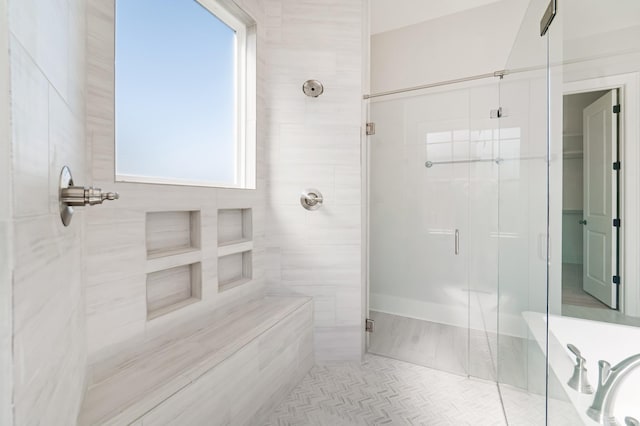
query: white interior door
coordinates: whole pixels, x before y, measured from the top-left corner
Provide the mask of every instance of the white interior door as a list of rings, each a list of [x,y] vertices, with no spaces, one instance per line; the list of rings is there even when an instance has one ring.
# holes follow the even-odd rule
[[[613,220],[617,212],[617,182],[612,165],[617,159],[617,127],[613,108],[617,103],[617,90],[612,90],[585,108],[583,114],[584,174],[584,241],[583,289],[612,308],[617,309],[617,284],[613,284],[613,276],[616,272],[617,236],[614,231]]]

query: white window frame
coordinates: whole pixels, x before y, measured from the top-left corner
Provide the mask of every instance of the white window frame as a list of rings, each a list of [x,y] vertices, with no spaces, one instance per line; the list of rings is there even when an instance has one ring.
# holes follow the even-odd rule
[[[203,7],[235,32],[235,79],[234,86],[236,109],[234,131],[235,152],[234,159],[234,182],[194,181],[186,179],[154,177],[135,175],[117,174],[117,154],[114,162],[115,182],[125,182],[209,187],[239,189],[256,189],[256,147],[257,143],[256,116],[256,24],[254,19],[241,9],[232,0],[195,0]]]

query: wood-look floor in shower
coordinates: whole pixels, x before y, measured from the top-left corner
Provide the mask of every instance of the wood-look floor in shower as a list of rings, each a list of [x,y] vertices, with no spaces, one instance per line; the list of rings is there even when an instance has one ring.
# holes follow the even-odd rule
[[[502,334],[499,340],[496,333],[474,330],[448,325],[374,311],[370,311],[370,318],[375,321],[375,331],[370,334],[370,353],[460,375],[499,382],[505,411],[511,425],[538,425],[544,423],[546,382],[546,366],[544,354],[535,340]],[[582,424],[555,374],[551,374],[549,384],[551,415],[556,423],[569,426]]]
[[[495,353],[490,344],[486,333],[482,331],[472,330],[468,334],[467,329],[449,325],[410,318],[375,311],[371,311],[370,315],[375,322],[375,331],[370,336],[369,352],[444,371],[462,375],[467,375],[489,380],[496,380],[496,374],[494,357]]]
[[[527,364],[528,357],[539,355],[529,349],[537,346],[528,344],[526,339],[506,335],[502,335],[498,346],[498,339],[495,333],[472,329],[468,333],[466,328],[411,318],[374,311],[370,311],[370,316],[375,322],[375,332],[370,334],[370,344],[367,352],[452,373],[494,381],[498,381],[517,387],[526,389],[539,377],[544,377],[544,357],[540,352],[540,362],[532,362],[533,367],[540,363],[540,372],[530,371],[522,366]],[[536,385],[544,389],[544,381]]]

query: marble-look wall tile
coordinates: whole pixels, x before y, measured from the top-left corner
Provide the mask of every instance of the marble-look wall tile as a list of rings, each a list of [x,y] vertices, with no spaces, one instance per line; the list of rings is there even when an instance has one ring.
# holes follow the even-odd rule
[[[314,297],[316,355],[318,359],[359,359],[361,355],[363,294],[362,260],[361,117],[362,112],[363,36],[364,2],[359,0],[339,1],[305,1],[284,0],[265,2],[268,60],[268,148],[269,186],[266,271],[268,291],[279,294],[293,292]],[[319,189],[325,199],[321,209],[309,213],[300,206],[299,193],[308,186]],[[321,81],[326,91],[318,98],[305,97],[301,91],[301,83],[311,78]]]
[[[114,0],[88,0],[87,5],[88,32],[87,53],[87,103],[86,120],[88,140],[88,161],[93,178],[92,183],[104,189],[119,192],[120,200],[87,211],[86,270],[88,352],[90,367],[90,382],[109,373],[107,359],[115,354],[136,352],[131,348],[160,335],[167,325],[178,323],[186,319],[251,298],[261,297],[264,293],[266,226],[266,180],[267,176],[265,143],[266,115],[265,105],[268,101],[265,93],[266,65],[262,21],[263,7],[258,0],[245,0],[239,3],[258,23],[257,48],[257,190],[246,190],[124,183],[114,181],[115,120],[114,107]],[[200,252],[202,279],[201,300],[151,320],[147,318],[146,293],[146,269],[147,257],[145,223],[146,212],[198,211],[200,215]],[[218,209],[235,209],[252,208],[253,281],[220,293],[218,287],[218,234],[217,215]]]
[[[11,143],[0,143],[0,192],[4,194],[4,199],[0,206],[0,425],[11,425],[13,421],[12,398],[12,351],[11,347],[12,335],[12,261],[13,257],[12,248],[12,229],[13,207],[11,167]],[[11,131],[10,126],[11,118],[10,109],[11,105],[10,100],[11,83],[10,76],[9,39],[7,12],[7,0],[0,0],[0,30],[0,137],[4,140],[11,140]]]
[[[243,425],[261,425],[272,410],[297,384],[313,365],[313,346],[311,329],[313,313],[309,306],[305,305],[235,353],[223,362],[199,377],[194,377],[191,383],[145,415],[142,419],[143,425]]]
[[[71,227],[65,228],[60,221],[57,201],[59,173],[62,165],[67,164],[74,169],[76,179],[85,180],[84,99],[84,15],[83,2],[79,0],[53,1],[9,0],[9,21],[11,78],[12,161],[11,170],[13,177],[12,241],[13,261],[13,425],[75,424],[85,386],[86,342],[82,259],[83,255],[84,215],[82,211],[77,212]]]
[[[12,389],[13,385],[12,372],[12,352],[11,348],[12,334],[12,296],[11,263],[12,256],[11,252],[12,230],[11,232],[12,225],[11,221],[0,217],[0,424],[7,425],[11,425],[13,413],[12,406]],[[3,154],[4,153],[0,153],[0,158]]]
[[[69,33],[70,27],[70,2],[65,0],[11,0],[9,4],[9,15],[11,31],[39,65],[53,86],[61,93],[67,93],[68,83],[67,78],[71,37]]]
[[[49,191],[49,158],[48,141],[49,117],[48,113],[49,91],[49,85],[46,78],[17,39],[12,37],[10,43],[11,54],[12,126],[13,153],[14,207],[14,216],[23,217],[46,213],[48,209]]]

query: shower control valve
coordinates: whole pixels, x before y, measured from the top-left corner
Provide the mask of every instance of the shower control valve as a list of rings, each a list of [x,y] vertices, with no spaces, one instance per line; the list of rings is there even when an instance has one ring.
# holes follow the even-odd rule
[[[100,188],[71,186],[72,187],[65,188],[61,190],[61,202],[65,203],[70,206],[80,206],[101,204],[106,200],[115,200],[119,198],[119,194],[111,192],[103,193]]]
[[[61,170],[59,186],[59,207],[61,219],[64,225],[67,226],[70,224],[74,211],[73,207],[85,206],[87,205],[91,206],[101,204],[106,200],[114,200],[119,199],[119,194],[114,192],[105,192],[104,194],[100,188],[75,186],[70,169],[66,165]]]
[[[303,191],[300,197],[300,202],[303,207],[307,210],[316,210],[320,208],[324,200],[322,195],[320,191],[316,189],[311,188]]]

